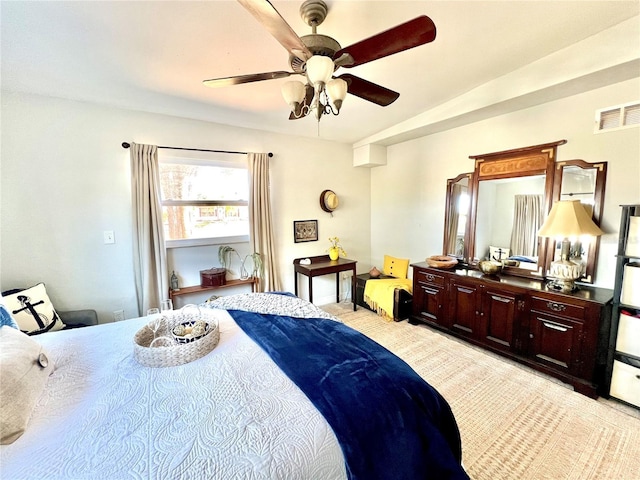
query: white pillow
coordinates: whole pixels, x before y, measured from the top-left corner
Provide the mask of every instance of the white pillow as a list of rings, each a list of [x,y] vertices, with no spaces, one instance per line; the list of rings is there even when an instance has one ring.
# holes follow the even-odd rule
[[[45,286],[42,282],[32,287],[9,295],[3,296],[2,300],[10,314],[19,326],[20,330],[30,335],[52,331],[61,330],[65,326],[55,310],[47,294]]]
[[[33,339],[16,329],[3,325],[0,329],[0,370],[2,378],[0,385],[0,444],[4,445],[12,443],[22,435],[26,429],[33,410],[46,385],[48,377],[54,369],[53,359],[49,358],[41,345]]]

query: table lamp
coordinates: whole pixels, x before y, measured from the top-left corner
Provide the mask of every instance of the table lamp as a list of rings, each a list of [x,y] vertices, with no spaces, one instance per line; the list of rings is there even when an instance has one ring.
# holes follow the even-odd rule
[[[593,221],[579,200],[556,201],[537,235],[544,237],[554,237],[562,239],[560,260],[552,261],[549,271],[550,276],[555,278],[553,287],[562,291],[570,292],[576,289],[575,282],[582,274],[582,265],[570,260],[570,253],[571,243],[568,237],[578,237],[586,235],[598,236],[604,233]]]

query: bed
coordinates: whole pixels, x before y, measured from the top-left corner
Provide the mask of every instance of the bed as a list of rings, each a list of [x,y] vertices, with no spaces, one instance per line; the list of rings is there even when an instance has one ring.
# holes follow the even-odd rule
[[[133,356],[133,337],[149,320],[142,318],[35,336],[55,366],[36,404],[25,432],[11,444],[0,446],[1,475],[3,479],[60,478],[221,479],[468,478],[461,465],[460,436],[448,403],[406,364],[385,349],[308,302],[286,294],[258,293],[227,296],[202,306],[220,322],[220,341],[212,352],[187,364],[164,368],[151,368],[140,365]]]

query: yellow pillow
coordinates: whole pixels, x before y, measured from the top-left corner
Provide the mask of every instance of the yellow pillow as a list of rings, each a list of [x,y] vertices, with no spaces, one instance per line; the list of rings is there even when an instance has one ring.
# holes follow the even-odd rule
[[[395,278],[406,279],[408,273],[409,259],[402,259],[386,255],[385,254],[384,259],[383,274],[395,277]]]

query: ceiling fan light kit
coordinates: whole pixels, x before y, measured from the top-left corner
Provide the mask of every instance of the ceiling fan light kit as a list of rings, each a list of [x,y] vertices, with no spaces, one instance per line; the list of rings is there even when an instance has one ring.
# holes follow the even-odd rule
[[[281,89],[283,97],[291,109],[291,115],[295,118],[300,118],[308,115],[310,111],[314,111],[318,122],[322,115],[331,113],[338,115],[348,88],[347,82],[340,78],[331,79],[335,66],[330,57],[314,55],[306,63],[307,85],[312,85],[314,94],[310,102],[305,102],[307,90],[306,84],[299,81],[293,81],[285,82]]]
[[[289,53],[289,62],[292,72],[279,71],[205,80],[204,85],[211,87],[219,87],[287,77],[291,75],[304,75],[307,82],[293,81],[285,82],[281,88],[282,96],[291,109],[289,119],[303,118],[313,111],[318,122],[324,113],[338,115],[347,93],[381,106],[390,105],[399,97],[399,93],[350,74],[333,77],[334,73],[341,67],[351,68],[434,41],[437,31],[432,20],[424,15],[344,48],[334,39],[316,32],[317,27],[324,21],[328,12],[327,4],[322,0],[306,0],[300,7],[300,16],[312,29],[312,34],[299,37],[268,0],[237,0],[240,4],[250,12]]]

